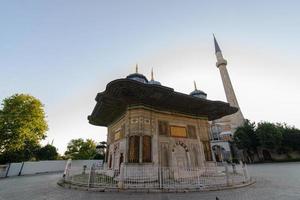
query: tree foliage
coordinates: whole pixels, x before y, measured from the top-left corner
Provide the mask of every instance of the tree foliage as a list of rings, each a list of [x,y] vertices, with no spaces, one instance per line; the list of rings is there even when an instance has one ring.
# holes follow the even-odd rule
[[[258,123],[256,130],[257,135],[259,139],[260,143],[261,146],[270,149],[277,148],[281,146],[282,136],[282,132],[278,126],[278,125],[272,123],[266,122],[262,122]]]
[[[85,141],[81,138],[77,139],[73,139],[68,143],[67,150],[65,153],[65,156],[74,160],[81,159],[93,159],[97,153],[96,148],[96,144],[93,140],[89,139],[86,139]]]
[[[238,128],[235,133],[234,137],[234,141],[240,149],[255,151],[255,148],[260,147],[267,148],[265,149],[279,150],[279,152],[285,152],[287,153],[291,151],[300,151],[300,130],[294,127],[290,126],[286,124],[265,122],[261,122],[256,125],[247,120],[244,126]]]
[[[3,100],[2,104],[2,108],[0,110],[0,162],[5,162],[24,161],[33,159],[35,153],[38,148],[40,148],[39,142],[46,137],[46,131],[48,130],[48,126],[46,120],[44,109],[41,101],[34,97],[26,94],[16,94]]]
[[[48,130],[48,126],[45,118],[45,114],[42,103],[39,100],[32,96],[24,94],[16,94],[12,96],[3,100],[2,107],[0,114],[0,152],[9,151],[16,151],[24,149],[27,143],[31,143],[38,144],[40,140],[44,139],[46,136],[46,131]]]
[[[238,127],[234,135],[234,140],[238,148],[243,149],[252,150],[256,150],[256,149],[259,145],[259,141],[257,135],[255,131],[255,123],[252,123],[248,120],[246,120],[244,124],[244,126]]]
[[[53,146],[49,144],[45,145],[47,146],[42,147],[37,150],[35,155],[37,160],[54,160],[58,159],[58,155],[59,157],[56,147]]]
[[[0,163],[19,162],[32,160],[36,160],[35,155],[37,151],[41,148],[39,144],[35,143],[36,142],[25,141],[24,144],[23,148],[17,150],[13,150],[5,151],[0,155]]]
[[[281,145],[284,151],[300,151],[300,130],[294,127],[286,125],[287,124],[278,124],[278,126],[280,130],[282,133],[282,143]]]

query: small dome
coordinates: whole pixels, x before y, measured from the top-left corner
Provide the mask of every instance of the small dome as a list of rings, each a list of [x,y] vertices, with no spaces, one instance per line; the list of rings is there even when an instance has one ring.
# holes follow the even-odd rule
[[[195,90],[189,94],[192,96],[196,96],[195,97],[206,99],[207,98],[207,94],[204,92],[200,90]]]
[[[147,83],[149,84],[156,85],[161,85],[161,83],[159,81],[151,80]]]
[[[137,81],[144,83],[148,83],[148,79],[142,74],[136,73],[132,74],[131,74],[126,77],[128,79],[134,80]]]
[[[136,64],[136,72],[127,76],[126,78],[129,79],[144,83],[148,83],[148,79],[142,74],[138,73],[138,64]]]
[[[147,83],[149,84],[156,85],[160,85],[162,84],[158,81],[155,81],[154,78],[153,69],[152,67],[151,74],[151,80]]]
[[[194,83],[195,90],[190,93],[190,95],[196,97],[204,99],[207,99],[207,94],[201,90],[198,90],[196,84],[195,80]]]

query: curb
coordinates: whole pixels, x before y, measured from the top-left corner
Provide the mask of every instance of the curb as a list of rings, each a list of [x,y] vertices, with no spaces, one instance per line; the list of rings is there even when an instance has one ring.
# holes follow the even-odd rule
[[[196,188],[188,189],[189,188],[181,189],[172,188],[168,189],[148,189],[144,188],[128,189],[110,188],[106,188],[102,187],[103,188],[88,187],[77,185],[76,185],[69,183],[62,179],[61,179],[56,183],[60,186],[64,188],[71,189],[86,191],[97,192],[121,192],[128,193],[126,192],[143,193],[177,193],[198,192],[202,192],[217,191],[233,189],[236,189],[249,186],[254,184],[257,182],[254,180],[250,180],[249,182],[231,186],[224,186],[206,187],[199,189]]]

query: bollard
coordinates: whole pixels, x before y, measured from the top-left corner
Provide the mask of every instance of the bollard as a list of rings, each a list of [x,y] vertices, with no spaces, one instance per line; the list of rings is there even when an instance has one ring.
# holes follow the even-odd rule
[[[237,174],[236,165],[235,163],[232,163],[233,174]]]
[[[69,176],[71,168],[71,164],[72,160],[70,159],[69,158],[66,164],[64,172],[63,177],[65,180],[69,178]]]
[[[244,182],[247,182],[248,180],[248,175],[246,165],[245,163],[242,167],[243,168]]]
[[[87,172],[86,171],[87,166],[85,165],[84,164],[82,173],[83,175]]]

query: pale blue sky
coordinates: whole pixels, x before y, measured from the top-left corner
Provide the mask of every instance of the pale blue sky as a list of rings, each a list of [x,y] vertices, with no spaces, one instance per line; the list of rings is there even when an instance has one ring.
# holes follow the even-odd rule
[[[108,82],[114,79],[124,77],[133,71],[136,62],[140,63],[140,71],[149,77],[151,68],[154,67],[156,79],[180,92],[189,93],[193,88],[193,80],[197,81],[199,87],[207,93],[209,99],[226,100],[218,70],[215,66],[212,32],[215,33],[225,57],[228,61],[228,68],[243,114],[248,118],[255,121],[266,120],[274,122],[285,122],[300,127],[300,111],[299,107],[300,97],[299,81],[300,65],[299,55],[300,49],[300,1],[161,1],[87,1],[81,0],[47,1],[29,0],[25,1],[3,0],[0,4],[0,100],[15,93],[29,93],[39,98],[45,105],[49,127],[48,137],[44,143],[53,139],[60,152],[64,151],[69,140],[77,137],[92,138],[98,141],[106,140],[106,129],[89,125],[86,118],[91,112],[95,104],[94,99],[97,93],[103,90]]]

